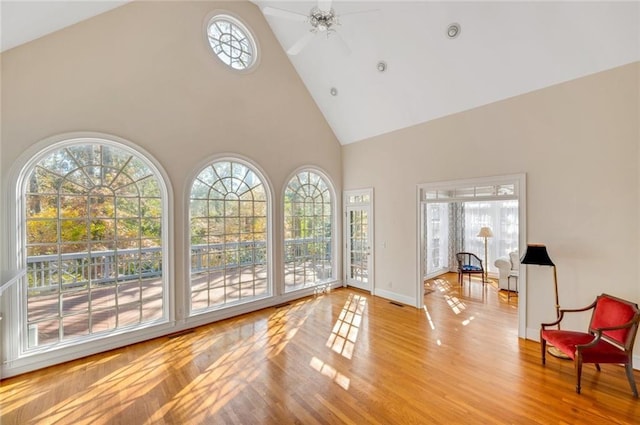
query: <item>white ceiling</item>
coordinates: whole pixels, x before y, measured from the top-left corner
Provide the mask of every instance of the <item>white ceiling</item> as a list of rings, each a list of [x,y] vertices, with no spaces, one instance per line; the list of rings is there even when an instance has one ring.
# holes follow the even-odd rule
[[[64,1],[0,0],[1,51],[7,50],[68,26],[125,4],[132,0],[116,1],[109,0],[102,1],[86,0]]]
[[[370,1],[334,1],[333,6],[341,21],[337,31],[341,37],[318,35],[297,55],[289,58],[341,143],[347,144],[607,69],[640,60],[640,2],[595,2],[494,2]],[[2,27],[2,51],[121,5],[127,1],[2,1],[0,11]],[[272,16],[265,17],[285,51],[308,32],[309,24]],[[279,1],[251,0],[261,8],[268,6],[308,14],[316,1]],[[445,36],[447,25],[458,22],[463,30],[458,38],[451,40]],[[382,60],[388,64],[387,72],[379,73],[375,65]],[[329,93],[333,86],[339,91],[336,97]],[[377,11],[350,14],[373,9]]]
[[[346,52],[338,38],[317,37],[299,54],[290,59],[342,144],[346,144],[413,125],[634,61],[640,60],[640,2],[511,2],[337,1],[332,4],[337,14],[376,8],[378,12],[344,16],[338,29],[351,52]],[[267,15],[267,19],[285,51],[307,31],[307,24]],[[316,2],[283,2],[255,0],[261,8],[269,6],[307,14]],[[453,40],[446,37],[446,28],[455,21],[463,27],[460,36]],[[377,72],[376,65],[381,59],[388,63],[388,70],[384,73]],[[338,97],[331,96],[330,87],[338,89]]]

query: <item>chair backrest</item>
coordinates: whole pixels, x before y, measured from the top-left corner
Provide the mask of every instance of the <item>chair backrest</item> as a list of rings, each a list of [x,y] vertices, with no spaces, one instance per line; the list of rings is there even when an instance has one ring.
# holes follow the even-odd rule
[[[509,253],[509,257],[511,264],[511,269],[514,270],[518,270],[520,262],[518,250]]]
[[[629,322],[634,322],[629,328],[602,332],[603,338],[622,346],[628,351],[632,350],[638,328],[640,321],[640,310],[637,304],[606,294],[600,294],[596,300],[589,328],[590,331],[597,328],[620,326]]]
[[[472,266],[479,267],[481,270],[483,266],[482,264],[482,260],[474,254],[469,252],[460,252],[455,255],[457,260],[459,269],[462,269],[463,266]]]

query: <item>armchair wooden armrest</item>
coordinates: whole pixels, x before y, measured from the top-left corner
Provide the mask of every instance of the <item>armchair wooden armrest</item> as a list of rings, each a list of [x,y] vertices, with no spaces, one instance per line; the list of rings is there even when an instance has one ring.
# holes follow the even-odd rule
[[[563,319],[565,313],[584,312],[593,309],[596,305],[595,300],[593,303],[585,307],[572,309],[560,309],[558,318],[554,322],[546,323],[542,323],[541,326],[542,330],[547,329],[545,328],[558,325]]]
[[[632,327],[637,323],[634,321],[630,321],[624,324],[616,326],[596,328],[591,329],[594,336],[594,338],[590,343],[584,344],[579,344],[575,346],[576,350],[580,351],[581,350],[589,348],[597,345],[601,339],[603,332],[608,331],[612,331],[626,329]]]

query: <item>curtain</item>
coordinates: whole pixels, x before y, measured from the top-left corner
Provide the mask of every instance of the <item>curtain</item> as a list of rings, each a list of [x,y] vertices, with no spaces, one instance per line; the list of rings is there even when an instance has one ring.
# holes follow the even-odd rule
[[[492,201],[464,202],[464,225],[463,232],[464,250],[475,254],[484,261],[484,238],[476,237],[481,227],[489,227],[493,233],[493,237],[487,239],[488,263],[488,270],[492,272],[497,270],[493,264],[496,258],[508,256],[509,253],[518,249],[518,201],[514,200],[507,201]]]
[[[457,262],[456,255],[457,253],[465,250],[465,207],[464,203],[457,202],[448,204],[448,216],[449,250],[448,254],[449,260],[449,268],[452,272],[457,270]]]
[[[425,257],[425,272],[427,276],[436,274],[439,272],[445,272],[449,270],[449,217],[448,210],[449,208],[447,203],[431,203],[423,205],[426,211],[426,222],[424,227],[426,244]]]

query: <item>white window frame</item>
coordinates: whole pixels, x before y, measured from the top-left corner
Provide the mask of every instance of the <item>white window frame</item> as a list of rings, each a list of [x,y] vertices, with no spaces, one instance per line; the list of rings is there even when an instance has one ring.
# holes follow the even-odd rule
[[[286,179],[281,193],[282,223],[282,232],[281,236],[282,246],[281,252],[282,281],[280,288],[281,294],[291,294],[321,285],[331,285],[340,280],[337,273],[338,269],[338,260],[340,256],[337,225],[339,202],[335,189],[335,185],[331,178],[320,168],[313,166],[301,166],[292,172]],[[285,287],[286,264],[285,257],[286,252],[285,243],[285,217],[284,213],[285,197],[286,192],[292,179],[300,173],[308,171],[319,175],[324,181],[328,188],[331,198],[331,209],[332,213],[331,222],[331,269],[332,277],[330,280],[317,282],[286,292]]]
[[[207,157],[195,167],[192,174],[188,179],[188,183],[184,192],[184,230],[185,238],[184,243],[186,248],[184,255],[184,290],[181,294],[183,298],[182,302],[178,301],[179,305],[183,306],[186,313],[185,323],[195,326],[253,311],[271,305],[273,297],[277,294],[274,285],[273,226],[273,218],[275,213],[273,198],[273,184],[260,165],[248,157],[233,153],[224,153]],[[205,310],[192,311],[191,306],[191,209],[189,205],[191,198],[191,189],[196,179],[205,167],[220,161],[230,161],[242,164],[250,168],[260,179],[264,186],[267,200],[267,283],[269,290],[268,296],[253,300],[224,307]],[[178,306],[180,314],[182,309]]]
[[[24,275],[4,291],[2,298],[5,315],[2,320],[4,349],[2,377],[11,376],[66,361],[131,344],[166,334],[174,326],[175,318],[173,278],[174,270],[174,260],[168,249],[163,249],[162,257],[163,265],[162,277],[163,281],[163,319],[131,328],[120,329],[104,334],[98,334],[59,344],[26,350],[26,339],[29,335],[23,335],[23,317],[26,311],[22,287],[25,279]],[[152,155],[137,145],[125,139],[108,134],[92,132],[78,132],[58,135],[40,141],[29,148],[14,162],[4,188],[8,196],[5,225],[7,262],[15,273],[21,273],[24,266],[23,250],[26,238],[23,197],[26,178],[37,162],[48,153],[70,145],[85,143],[97,143],[116,147],[132,153],[144,161],[158,178],[162,197],[162,246],[173,246],[173,193],[167,173]]]
[[[266,174],[258,164],[248,158],[233,154],[222,154],[213,156],[200,163],[196,168],[193,174],[189,179],[189,183],[185,192],[185,236],[189,254],[186,257],[185,304],[189,317],[200,317],[197,323],[206,323],[207,317],[226,317],[230,314],[217,312],[231,312],[236,313],[252,311],[251,305],[260,305],[263,300],[272,298],[274,294],[273,275],[274,264],[272,252],[273,238],[273,217],[274,213],[272,189],[272,185]],[[267,221],[266,228],[267,236],[266,240],[267,258],[267,277],[268,295],[238,303],[194,311],[192,307],[191,296],[191,223],[190,210],[191,192],[193,185],[197,178],[205,168],[219,162],[226,162],[226,161],[239,163],[247,167],[259,177],[264,187],[267,200]]]
[[[251,73],[258,67],[261,59],[260,48],[257,37],[251,27],[244,22],[238,15],[230,11],[219,9],[213,11],[207,15],[203,24],[203,31],[205,43],[207,48],[215,58],[215,61],[229,71],[239,73]],[[244,68],[235,68],[220,57],[215,51],[209,37],[209,27],[214,20],[225,20],[241,29],[246,35],[253,49],[252,60],[250,64]]]

